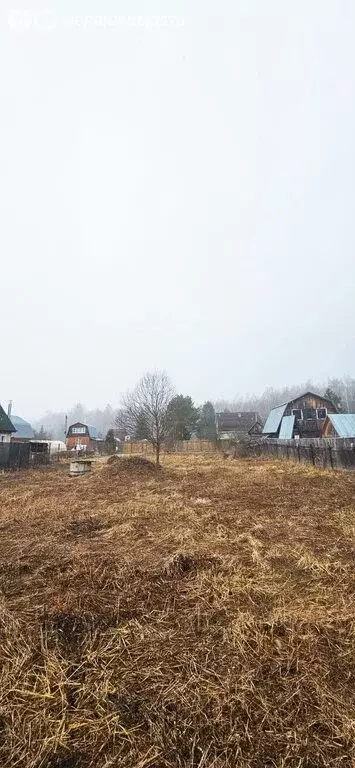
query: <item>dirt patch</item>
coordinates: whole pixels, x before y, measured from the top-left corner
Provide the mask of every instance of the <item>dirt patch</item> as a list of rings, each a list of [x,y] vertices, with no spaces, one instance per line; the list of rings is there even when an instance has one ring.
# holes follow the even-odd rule
[[[81,613],[76,613],[60,611],[44,617],[42,623],[42,629],[49,637],[51,636],[65,652],[75,652],[79,650],[95,632],[104,632],[109,628],[117,624],[118,618],[115,612],[92,614],[85,612]]]
[[[67,525],[67,530],[69,535],[75,537],[79,537],[84,536],[89,537],[95,535],[98,531],[106,529],[109,526],[96,518],[84,518],[82,519],[73,520]]]
[[[163,575],[169,578],[180,578],[188,574],[195,574],[200,570],[204,570],[210,568],[216,569],[221,563],[220,559],[213,556],[197,556],[182,552],[178,552],[167,559],[162,569]]]
[[[135,456],[129,457],[121,456],[123,457],[113,456],[107,461],[106,472],[109,477],[116,478],[122,477],[136,479],[158,477],[162,472],[162,468],[146,458]]]
[[[83,765],[81,755],[78,753],[73,754],[65,753],[63,751],[49,757],[47,761],[44,765],[44,768],[79,768]]]

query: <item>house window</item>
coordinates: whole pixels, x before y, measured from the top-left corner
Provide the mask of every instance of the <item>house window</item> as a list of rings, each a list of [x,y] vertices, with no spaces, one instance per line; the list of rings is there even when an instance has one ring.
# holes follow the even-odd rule
[[[86,427],[73,427],[72,430],[72,434],[86,434]]]
[[[326,419],[327,415],[327,409],[325,408],[318,408],[317,411],[317,418],[322,420]]]
[[[315,408],[305,408],[303,412],[304,420],[306,420],[315,419],[317,416],[317,412]]]
[[[293,409],[292,411],[292,415],[294,415],[296,419],[302,419],[302,409]]]

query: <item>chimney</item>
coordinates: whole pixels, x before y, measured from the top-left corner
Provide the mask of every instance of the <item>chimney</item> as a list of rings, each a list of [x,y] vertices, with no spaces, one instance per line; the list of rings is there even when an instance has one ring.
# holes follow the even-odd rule
[[[8,407],[7,414],[10,418],[11,415],[12,407],[12,400],[10,400],[8,404]]]

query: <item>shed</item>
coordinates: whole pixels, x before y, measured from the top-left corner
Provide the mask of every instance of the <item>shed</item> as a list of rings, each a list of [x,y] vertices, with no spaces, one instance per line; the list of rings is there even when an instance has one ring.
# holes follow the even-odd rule
[[[109,435],[112,435],[112,438],[116,440],[118,442],[125,442],[127,435],[127,430],[124,428],[112,428],[108,430],[108,432],[105,439],[107,440]]]
[[[60,440],[50,440],[45,442],[49,443],[48,444],[49,448],[49,452],[51,456],[61,454],[59,453],[64,453],[68,450],[64,442]]]
[[[341,414],[337,413],[328,415],[323,427],[322,436],[332,438],[336,437],[341,438],[355,438],[355,414]]]

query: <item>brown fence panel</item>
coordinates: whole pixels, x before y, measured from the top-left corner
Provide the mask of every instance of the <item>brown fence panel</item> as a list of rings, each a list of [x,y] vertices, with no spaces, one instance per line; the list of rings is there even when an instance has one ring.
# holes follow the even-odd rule
[[[259,442],[250,447],[251,454],[258,455],[269,456],[268,457],[307,463],[319,468],[336,469],[355,469],[355,441],[348,439],[324,439],[320,438],[314,439],[285,440],[273,439],[269,438]]]
[[[4,443],[0,443],[0,468],[3,469],[8,468],[9,466],[10,442],[2,442]]]
[[[0,443],[0,468],[5,469],[15,469],[28,468],[30,461],[30,443]]]
[[[165,445],[162,450],[162,453],[180,453],[195,454],[216,452],[216,448],[215,444],[206,440],[191,440],[189,441],[179,441]],[[134,454],[147,455],[152,455],[154,452],[153,447],[150,443],[135,441],[128,441],[122,444],[122,453],[130,455]]]

